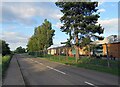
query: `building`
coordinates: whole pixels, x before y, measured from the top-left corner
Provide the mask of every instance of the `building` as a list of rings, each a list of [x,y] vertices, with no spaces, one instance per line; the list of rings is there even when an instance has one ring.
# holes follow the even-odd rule
[[[120,39],[119,41],[118,36],[114,35],[112,35],[110,36],[103,39],[105,40],[100,40],[89,43],[91,44],[98,45],[102,47],[95,49],[95,50],[94,54],[98,56],[102,55],[105,56],[107,55],[107,47],[108,49],[108,56],[111,57],[111,56],[116,58],[120,58],[120,53],[119,55],[120,47]],[[70,47],[66,49],[67,48],[63,45],[58,45],[60,46],[53,46],[49,48],[48,49],[48,54],[55,55],[66,55],[66,51],[67,52],[69,56],[75,56],[75,52],[76,54],[74,47]],[[79,54],[82,55],[90,55],[94,53],[92,52],[91,52],[84,50],[86,47],[82,47],[84,48],[79,48]]]
[[[106,49],[108,46],[108,56],[111,57],[120,58],[120,42],[115,42],[117,43],[108,43],[106,48],[106,44],[103,44],[103,55],[107,55],[107,49]]]
[[[120,58],[120,53],[119,55],[120,49],[120,41],[119,36],[115,35],[111,35],[111,36],[104,38],[104,40],[95,41],[90,44],[102,45],[103,49],[102,47],[102,55],[107,55],[107,49],[108,51],[108,56],[111,57]]]
[[[75,54],[75,49],[72,47],[67,47],[66,49],[66,46],[61,46],[55,47],[57,46],[53,46],[49,48],[48,49],[48,54],[55,55],[66,55],[66,51],[67,52],[69,56],[75,56],[76,52]],[[83,49],[85,48],[79,48],[79,54],[82,55],[89,55],[89,53],[88,52]]]

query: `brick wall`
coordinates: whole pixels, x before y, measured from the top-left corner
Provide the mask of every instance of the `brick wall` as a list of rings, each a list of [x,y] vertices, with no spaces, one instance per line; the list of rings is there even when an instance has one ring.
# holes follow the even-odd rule
[[[108,55],[111,56],[112,54],[113,57],[120,58],[120,42],[118,43],[114,43],[106,45],[109,47],[108,48]],[[106,55],[106,46],[104,43],[103,48],[103,55]]]

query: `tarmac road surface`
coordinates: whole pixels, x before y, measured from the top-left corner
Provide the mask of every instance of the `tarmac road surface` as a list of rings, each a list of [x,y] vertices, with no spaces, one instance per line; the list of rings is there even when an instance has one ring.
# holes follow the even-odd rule
[[[100,85],[118,85],[118,77],[110,74],[99,72],[92,70],[91,70],[69,66],[58,63],[53,62],[40,58],[32,58],[26,55],[18,54],[13,57],[17,59],[16,60],[18,63],[20,70],[22,74],[25,85],[88,85],[92,86],[97,87]],[[7,76],[6,78],[8,78]],[[5,84],[7,84],[6,82]]]

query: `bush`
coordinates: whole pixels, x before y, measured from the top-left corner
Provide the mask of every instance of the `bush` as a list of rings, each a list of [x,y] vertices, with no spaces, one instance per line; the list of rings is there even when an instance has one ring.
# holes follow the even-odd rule
[[[28,54],[33,56],[36,57],[43,57],[43,52],[29,52]]]
[[[89,62],[93,59],[89,58],[85,57],[87,58],[82,58],[77,62],[82,63],[86,63],[84,64],[89,63],[91,63]]]
[[[2,70],[3,76],[6,70],[9,65],[10,61],[12,57],[12,55],[6,55],[8,56],[3,56],[2,59]]]

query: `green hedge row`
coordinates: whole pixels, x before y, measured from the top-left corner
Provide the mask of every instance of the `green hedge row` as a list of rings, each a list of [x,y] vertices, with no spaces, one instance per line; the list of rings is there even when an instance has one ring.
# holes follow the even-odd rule
[[[3,56],[2,59],[2,74],[3,76],[5,72],[9,65],[10,61],[12,57],[12,55],[5,55],[7,56]]]
[[[28,54],[33,56],[36,57],[43,57],[44,52],[43,54],[43,52],[29,52]]]

